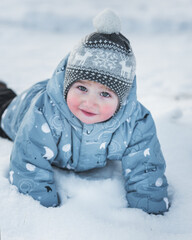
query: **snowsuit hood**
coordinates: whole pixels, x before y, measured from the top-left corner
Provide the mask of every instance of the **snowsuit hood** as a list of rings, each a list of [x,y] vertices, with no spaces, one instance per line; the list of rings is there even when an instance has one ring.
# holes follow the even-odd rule
[[[75,117],[70,111],[64,98],[63,90],[65,71],[68,56],[60,62],[51,79],[40,82],[36,84],[14,99],[5,111],[2,117],[1,126],[9,137],[14,141],[11,157],[10,170],[10,182],[18,187],[20,192],[31,195],[35,199],[39,201],[43,205],[49,207],[59,205],[52,166],[73,170],[77,172],[84,171],[95,168],[104,167],[108,161],[114,161],[118,160],[122,162],[122,172],[125,182],[125,189],[129,207],[133,207],[140,208],[149,213],[161,213],[168,210],[167,185],[167,181],[164,175],[165,167],[165,163],[157,136],[154,122],[150,113],[144,106],[137,101],[136,94],[136,78],[135,78],[129,95],[126,102],[122,107],[112,118],[105,122],[93,124],[84,124]]]

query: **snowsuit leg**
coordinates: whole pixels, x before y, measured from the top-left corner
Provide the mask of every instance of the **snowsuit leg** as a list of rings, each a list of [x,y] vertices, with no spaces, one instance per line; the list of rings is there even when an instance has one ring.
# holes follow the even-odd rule
[[[1,84],[0,82],[0,122],[1,124],[1,118],[3,114],[3,113],[16,95],[14,91],[11,89],[7,88],[7,86],[3,83]],[[11,140],[3,130],[0,125],[0,136],[4,138],[6,138],[10,140]]]

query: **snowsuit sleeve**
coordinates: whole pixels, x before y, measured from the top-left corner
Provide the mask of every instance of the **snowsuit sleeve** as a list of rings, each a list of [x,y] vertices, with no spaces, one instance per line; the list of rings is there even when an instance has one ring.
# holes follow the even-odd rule
[[[34,106],[33,109],[28,111],[25,116],[18,131],[15,139],[11,156],[10,171],[10,182],[15,185],[16,185],[21,193],[28,194],[36,200],[40,201],[41,204],[47,207],[56,206],[59,204],[53,174],[53,170],[51,164],[56,156],[57,154],[57,148],[50,129],[42,110]]]
[[[132,134],[131,139],[123,157],[122,161],[123,169],[123,173],[125,180],[126,197],[128,201],[129,207],[138,208],[142,209],[149,213],[160,214],[168,210],[167,186],[167,182],[166,178],[164,174],[165,170],[165,163],[164,158],[162,154],[159,142],[157,137],[155,125],[150,112],[139,103],[137,115]]]

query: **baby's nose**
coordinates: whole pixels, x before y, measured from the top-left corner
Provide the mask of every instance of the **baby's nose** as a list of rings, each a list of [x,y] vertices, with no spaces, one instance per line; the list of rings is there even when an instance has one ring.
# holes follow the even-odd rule
[[[92,107],[96,105],[96,100],[95,96],[89,95],[91,96],[88,96],[85,102],[88,107]]]

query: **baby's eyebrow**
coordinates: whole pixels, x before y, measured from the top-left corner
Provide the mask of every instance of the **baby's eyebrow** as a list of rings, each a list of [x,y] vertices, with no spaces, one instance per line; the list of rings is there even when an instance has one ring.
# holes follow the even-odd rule
[[[86,86],[86,84],[90,85],[90,83],[88,81],[84,80],[79,80],[75,82],[75,83],[79,84],[77,83],[85,84]]]
[[[114,91],[108,87],[104,85],[102,85],[101,89],[102,89],[106,91],[114,93]]]
[[[79,81],[74,82],[74,84],[77,83],[83,83],[83,81],[81,80],[77,80]]]
[[[113,90],[112,90],[106,86],[104,86],[105,89],[110,92],[113,92]]]

